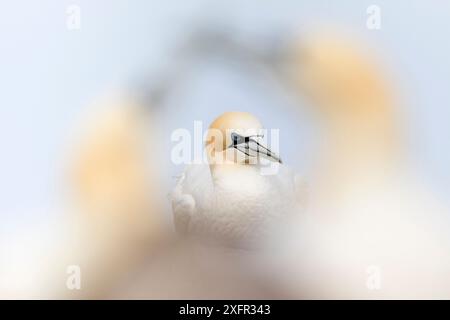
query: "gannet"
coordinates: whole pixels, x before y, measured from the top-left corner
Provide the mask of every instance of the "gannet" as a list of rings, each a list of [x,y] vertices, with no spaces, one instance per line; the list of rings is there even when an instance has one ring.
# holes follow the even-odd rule
[[[251,114],[244,112],[226,112],[213,121],[208,130],[205,147],[208,163],[203,165],[193,164],[189,165],[179,179],[171,195],[175,226],[180,233],[206,236],[234,246],[252,246],[257,244],[283,216],[288,215],[289,211],[298,203],[297,193],[301,191],[301,179],[283,164],[278,155],[263,144],[261,137],[262,123]],[[264,159],[277,166],[276,174],[264,174],[263,167],[266,163]]]
[[[153,114],[140,103],[128,95],[102,99],[92,105],[93,115],[76,139],[75,143],[68,143],[70,154],[67,159],[70,179],[61,184],[70,188],[71,201],[65,201],[57,213],[40,221],[21,225],[13,235],[3,235],[7,241],[0,242],[0,298],[41,299],[55,298],[60,299],[73,298],[80,299],[104,297],[107,291],[127,275],[129,270],[136,267],[151,252],[157,251],[166,238],[163,216],[157,191],[160,179],[156,173],[157,158],[149,163],[146,152],[145,132],[152,121]],[[81,290],[70,290],[67,286],[69,266],[79,266],[81,274]],[[157,141],[151,140],[153,150]]]
[[[448,212],[415,176],[403,154],[399,119],[394,116],[398,106],[393,89],[374,62],[357,42],[334,32],[326,32],[304,38],[295,53],[293,71],[297,76],[296,87],[310,98],[310,103],[323,121],[328,143],[323,150],[314,181],[308,181],[310,196],[308,217],[292,224],[291,234],[294,242],[285,245],[288,260],[283,262],[284,270],[279,274],[288,275],[287,282],[295,285],[296,297],[321,298],[450,298],[450,245]]]

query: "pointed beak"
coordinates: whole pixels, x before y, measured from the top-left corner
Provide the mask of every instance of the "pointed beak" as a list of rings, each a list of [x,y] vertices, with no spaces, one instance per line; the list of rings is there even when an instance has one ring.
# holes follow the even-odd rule
[[[250,157],[264,158],[268,160],[282,164],[282,161],[278,155],[273,152],[261,142],[258,141],[254,138],[262,136],[252,136],[248,137],[242,137],[244,141],[239,141],[239,143],[234,143],[229,147],[234,147],[245,154]]]
[[[257,145],[258,152],[257,150],[257,152],[260,157],[267,159],[271,161],[280,163],[281,164],[283,163],[280,157],[275,153],[261,143],[256,141],[254,141]]]

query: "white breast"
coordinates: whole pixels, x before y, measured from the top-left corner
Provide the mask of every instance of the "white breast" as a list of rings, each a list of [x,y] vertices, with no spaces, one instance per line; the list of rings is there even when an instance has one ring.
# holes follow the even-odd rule
[[[188,229],[190,233],[199,233],[213,236],[218,238],[235,241],[240,243],[258,241],[258,239],[265,236],[281,217],[287,214],[296,200],[295,185],[295,177],[290,170],[282,166],[277,175],[262,175],[259,166],[241,165],[224,166],[214,168],[212,176],[198,172],[200,167],[196,167],[197,174],[185,173],[184,180],[179,182],[183,185],[183,196],[195,200],[195,206],[183,212],[189,211]],[[187,186],[197,185],[196,190],[188,190]],[[174,200],[182,198],[179,194]],[[205,179],[210,181],[199,182]],[[180,214],[174,210],[175,215]],[[210,170],[206,165],[205,169]],[[199,188],[200,184],[204,188]],[[210,187],[205,189],[205,185]]]

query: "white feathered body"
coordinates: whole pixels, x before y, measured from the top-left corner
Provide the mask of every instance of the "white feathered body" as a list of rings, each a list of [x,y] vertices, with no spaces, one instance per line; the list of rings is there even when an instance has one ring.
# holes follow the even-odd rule
[[[296,182],[296,176],[286,166],[279,166],[279,170],[274,174],[264,174],[259,165],[226,165],[214,169],[211,174],[209,165],[190,165],[186,169],[172,194],[172,201],[175,223],[178,230],[193,234],[209,235],[218,238],[242,242],[250,242],[257,241],[263,237],[294,209],[298,202],[298,189]]]

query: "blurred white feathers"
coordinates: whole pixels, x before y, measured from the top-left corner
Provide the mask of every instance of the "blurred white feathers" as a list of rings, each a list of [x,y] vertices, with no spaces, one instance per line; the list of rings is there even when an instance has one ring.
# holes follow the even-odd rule
[[[324,122],[327,141],[315,173],[307,217],[301,216],[291,230],[291,241],[280,245],[286,250],[286,261],[281,265],[287,268],[279,273],[287,276],[286,281],[294,292],[294,297],[323,298],[450,298],[450,237],[447,230],[450,226],[448,213],[416,178],[403,154],[403,143],[400,134],[401,121],[393,116],[398,106],[393,94],[394,88],[384,79],[381,71],[365,52],[358,43],[334,32],[313,35],[310,42],[302,40],[302,54],[297,58],[301,65],[296,71],[301,79],[299,88],[311,98],[310,102]]]

